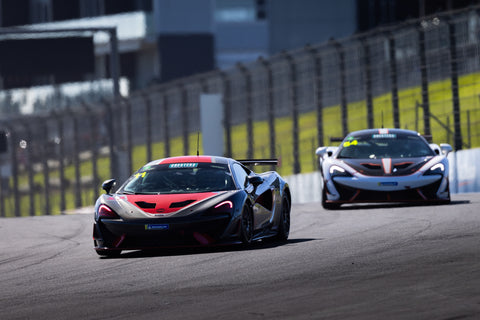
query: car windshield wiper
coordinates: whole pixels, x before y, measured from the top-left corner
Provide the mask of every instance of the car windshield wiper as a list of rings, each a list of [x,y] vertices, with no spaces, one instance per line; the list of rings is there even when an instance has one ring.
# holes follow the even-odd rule
[[[132,195],[141,194],[136,192],[130,191],[126,191],[124,190],[123,189],[122,194],[130,194]]]

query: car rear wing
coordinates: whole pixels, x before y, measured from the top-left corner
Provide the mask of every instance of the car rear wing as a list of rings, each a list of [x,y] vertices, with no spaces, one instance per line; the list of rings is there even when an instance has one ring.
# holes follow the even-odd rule
[[[278,159],[244,159],[240,160],[236,160],[246,166],[255,165],[278,165]]]
[[[345,139],[342,137],[330,137],[330,142],[341,142]],[[432,135],[421,135],[428,141],[426,142],[432,143]]]
[[[344,139],[344,137],[330,137],[330,142],[342,142]]]
[[[421,135],[428,141],[426,142],[431,143],[433,142],[433,138],[432,135]]]

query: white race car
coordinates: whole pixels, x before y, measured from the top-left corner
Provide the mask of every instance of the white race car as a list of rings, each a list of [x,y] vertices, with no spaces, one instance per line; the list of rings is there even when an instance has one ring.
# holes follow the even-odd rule
[[[322,177],[322,206],[327,209],[335,209],[346,203],[404,202],[421,202],[450,203],[448,153],[452,151],[452,147],[448,144],[429,144],[425,138],[415,131],[400,129],[367,129],[349,133],[338,147],[320,147],[316,150],[316,154],[319,158]]]

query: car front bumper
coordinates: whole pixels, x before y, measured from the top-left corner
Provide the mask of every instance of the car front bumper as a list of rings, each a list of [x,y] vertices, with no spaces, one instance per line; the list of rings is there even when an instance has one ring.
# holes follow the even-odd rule
[[[211,217],[202,217],[194,219],[142,219],[126,221],[122,219],[105,219],[95,222],[93,227],[94,250],[132,250],[181,246],[187,246],[208,245],[213,244],[225,239],[236,237],[237,228],[233,226],[234,222],[228,214]]]
[[[450,201],[448,177],[440,175],[410,175],[412,176],[370,177],[335,177],[326,183],[326,202],[335,203],[377,202],[418,202],[441,201]]]

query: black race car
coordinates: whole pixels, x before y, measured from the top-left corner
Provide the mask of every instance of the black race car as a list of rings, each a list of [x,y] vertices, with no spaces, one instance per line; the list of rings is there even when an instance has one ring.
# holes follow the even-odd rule
[[[122,250],[136,250],[183,246],[202,246],[226,243],[242,243],[246,245],[258,239],[269,238],[285,241],[289,237],[291,198],[288,184],[275,170],[257,174],[247,167],[256,164],[276,164],[276,160],[236,160],[229,158],[213,156],[182,156],[162,159],[150,162],[133,174],[116,192],[112,192],[115,183],[113,179],[105,181],[102,186],[106,193],[100,196],[96,202],[93,230],[94,249],[100,256],[115,256],[120,254]]]

